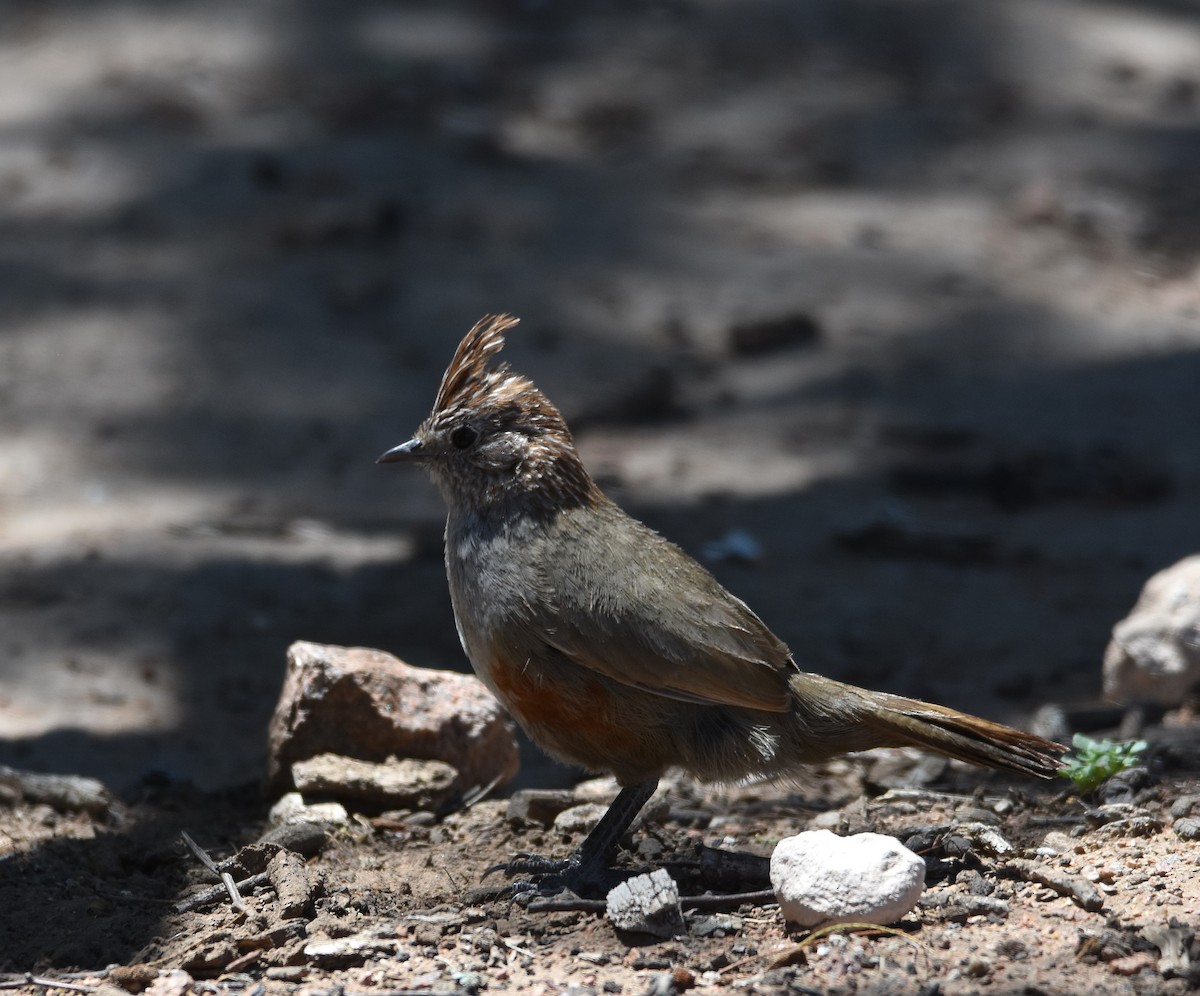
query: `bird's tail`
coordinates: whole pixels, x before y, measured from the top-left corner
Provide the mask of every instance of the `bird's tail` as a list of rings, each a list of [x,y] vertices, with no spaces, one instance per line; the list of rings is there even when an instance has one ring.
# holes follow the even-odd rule
[[[861,734],[856,749],[884,746],[916,746],[977,765],[1046,778],[1054,778],[1062,765],[1061,756],[1067,749],[1045,738],[934,704],[887,693],[866,690],[816,674],[802,673],[792,676],[790,684],[803,720],[812,730],[835,726],[843,730],[854,728]]]

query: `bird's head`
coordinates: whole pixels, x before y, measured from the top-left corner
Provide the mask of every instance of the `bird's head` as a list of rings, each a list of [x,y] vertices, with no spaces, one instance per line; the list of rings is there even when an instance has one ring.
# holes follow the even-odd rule
[[[552,511],[592,503],[600,492],[583,467],[562,414],[529,379],[513,372],[506,363],[492,364],[492,358],[504,347],[504,333],[519,321],[509,315],[483,317],[461,341],[444,375],[431,412],[409,440],[383,453],[378,463],[414,463],[426,469],[451,506],[481,513],[503,507],[525,505],[528,511]]]

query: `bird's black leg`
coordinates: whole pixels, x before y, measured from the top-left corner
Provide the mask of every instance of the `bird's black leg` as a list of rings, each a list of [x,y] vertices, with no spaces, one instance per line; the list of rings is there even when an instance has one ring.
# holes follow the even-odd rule
[[[566,888],[579,895],[600,890],[608,891],[609,864],[615,853],[619,841],[657,788],[658,779],[651,779],[622,789],[596,825],[571,856],[565,859],[555,860],[531,854],[520,854],[510,861],[495,865],[486,870],[483,877],[502,870],[507,876],[528,875],[532,880],[528,883],[513,883],[521,891],[556,892]]]

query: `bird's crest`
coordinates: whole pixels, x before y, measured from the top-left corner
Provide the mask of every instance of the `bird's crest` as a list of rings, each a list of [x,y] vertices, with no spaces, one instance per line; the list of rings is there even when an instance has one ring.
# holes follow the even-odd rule
[[[452,408],[480,401],[503,380],[513,377],[506,363],[489,370],[489,362],[502,348],[505,342],[504,333],[519,323],[519,319],[505,314],[485,316],[477,322],[460,343],[443,377],[434,405],[434,412],[445,412]]]

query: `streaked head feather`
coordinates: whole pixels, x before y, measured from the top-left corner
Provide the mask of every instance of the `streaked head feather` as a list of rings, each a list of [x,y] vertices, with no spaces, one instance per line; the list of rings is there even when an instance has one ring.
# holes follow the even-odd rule
[[[517,432],[522,440],[521,459],[503,481],[475,472],[466,480],[460,474],[470,469],[467,463],[429,468],[457,490],[472,482],[483,490],[475,497],[482,502],[492,494],[525,492],[531,504],[557,508],[598,501],[601,496],[574,449],[571,433],[557,407],[526,377],[514,372],[507,363],[492,362],[505,344],[505,332],[518,324],[518,319],[504,313],[482,317],[461,341],[442,379],[432,412],[419,431],[441,433],[467,418],[493,432]]]
[[[518,324],[519,319],[505,314],[483,316],[462,340],[444,374],[433,408],[434,413],[468,405],[486,396],[502,381],[513,377],[508,364],[504,362],[489,371],[489,361],[503,348],[505,341],[504,333]]]

